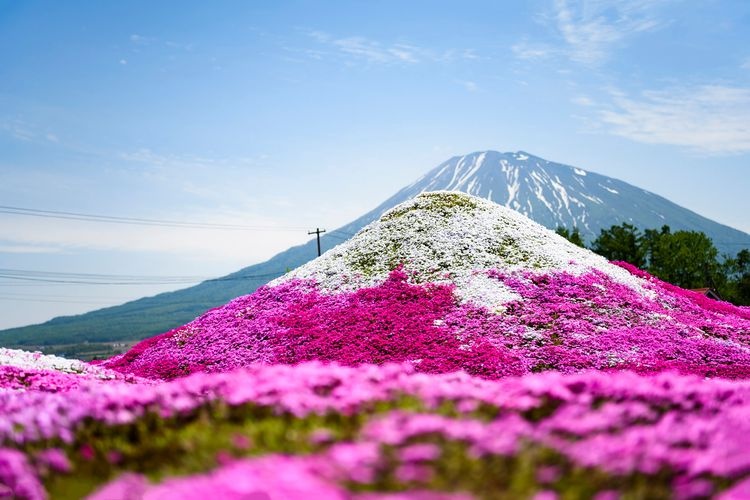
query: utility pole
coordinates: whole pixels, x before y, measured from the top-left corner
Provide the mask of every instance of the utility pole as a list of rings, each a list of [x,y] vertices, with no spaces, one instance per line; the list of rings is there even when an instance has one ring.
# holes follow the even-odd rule
[[[309,230],[308,235],[316,234],[317,238],[317,250],[318,256],[322,256],[321,255],[320,234],[326,232],[326,230],[324,229],[316,228],[316,230],[314,231],[310,231]]]

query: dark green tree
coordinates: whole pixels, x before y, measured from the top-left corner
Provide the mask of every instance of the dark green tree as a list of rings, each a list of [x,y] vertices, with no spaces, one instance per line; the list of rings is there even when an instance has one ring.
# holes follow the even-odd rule
[[[642,240],[643,248],[647,261],[647,268],[650,273],[666,281],[684,288],[693,288],[710,287],[718,290],[724,288],[726,283],[726,275],[718,259],[718,252],[711,239],[701,232],[693,231],[682,231],[671,232],[668,226],[664,226],[660,232],[654,231],[646,231]]]
[[[577,227],[570,231],[566,228],[562,226],[558,226],[555,232],[559,235],[563,237],[572,243],[580,247],[585,248],[584,242]]]
[[[644,266],[648,264],[648,270],[655,269],[659,269],[663,267],[669,267],[669,263],[662,263],[661,260],[666,254],[660,250],[660,246],[664,238],[668,237],[671,233],[671,228],[667,225],[663,225],[660,230],[654,229],[646,229],[640,239],[640,246],[644,261]]]
[[[611,260],[621,260],[636,265],[663,280],[684,288],[702,288],[707,287],[715,289],[723,299],[742,305],[750,305],[750,250],[742,250],[734,259],[727,256],[719,258],[719,254],[711,239],[702,232],[681,230],[673,232],[667,224],[658,229],[649,229],[642,232],[631,224],[623,223],[601,231],[599,236],[593,243],[591,250]]]
[[[750,305],[750,250],[744,249],[739,252],[735,258],[725,260],[724,265],[725,270],[728,280],[725,287],[720,292],[722,297],[738,305]]]
[[[595,239],[591,248],[595,252],[612,261],[625,261],[638,267],[643,268],[645,264],[644,251],[642,245],[642,233],[634,226],[628,223],[624,223],[620,225],[614,225],[607,229],[602,229],[599,236]]]

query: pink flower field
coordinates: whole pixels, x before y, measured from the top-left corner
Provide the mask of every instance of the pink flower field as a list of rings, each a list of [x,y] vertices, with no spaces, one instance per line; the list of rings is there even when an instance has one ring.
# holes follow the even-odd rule
[[[30,498],[161,499],[169,498],[314,499],[621,498],[750,499],[750,311],[666,284],[624,263],[613,264],[566,241],[511,210],[468,195],[428,192],[395,208],[347,242],[249,295],[240,297],[170,332],[142,341],[126,353],[96,365],[19,351],[0,350],[0,497]]]

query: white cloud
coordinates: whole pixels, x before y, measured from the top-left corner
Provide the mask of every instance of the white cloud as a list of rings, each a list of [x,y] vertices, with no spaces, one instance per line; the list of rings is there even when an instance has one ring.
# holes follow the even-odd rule
[[[0,134],[5,134],[17,140],[25,142],[41,143],[46,141],[52,143],[60,143],[59,137],[52,132],[41,130],[43,129],[35,124],[15,119],[8,119],[4,120],[0,119]]]
[[[17,140],[28,142],[36,139],[38,135],[30,125],[16,120],[8,120],[4,121],[0,121],[0,131],[12,137]]]
[[[661,6],[673,0],[554,0],[551,10],[540,17],[544,23],[553,26],[555,38],[563,43],[555,45],[523,41],[511,47],[517,58],[525,60],[532,60],[562,55],[576,62],[588,65],[596,65],[606,60],[613,49],[622,44],[628,39],[638,34],[659,29],[669,24],[660,15]]]
[[[373,64],[415,64],[425,62],[447,62],[457,60],[476,60],[480,57],[471,49],[450,49],[442,51],[437,51],[402,42],[392,43],[385,43],[361,36],[339,37],[320,31],[313,31],[307,34],[316,42],[333,50],[336,55]],[[323,59],[327,53],[316,49],[311,49],[304,51],[311,57],[317,59]]]
[[[49,253],[84,249],[104,251],[154,252],[170,254],[185,258],[197,258],[205,262],[231,261],[240,266],[261,261],[291,246],[300,244],[310,239],[305,230],[294,231],[282,230],[216,230],[142,226],[96,223],[70,220],[64,221],[17,216],[0,216],[0,229],[4,242],[0,247],[0,253]],[[222,211],[211,214],[209,220],[205,214],[164,214],[165,218],[207,222],[223,224],[237,224],[267,227],[289,227],[289,221],[243,212]]]
[[[376,63],[400,62],[413,63],[419,62],[419,49],[411,46],[401,45],[382,46],[377,42],[361,37],[350,37],[333,40],[331,43],[344,53]]]
[[[151,37],[149,37],[137,34],[131,34],[129,38],[132,43],[138,45],[147,45],[155,41],[155,38]]]
[[[750,152],[750,88],[714,85],[676,87],[659,90],[650,90],[633,97],[613,91],[611,108],[599,110],[599,117],[610,133],[643,143],[675,145],[710,154],[737,154]]]
[[[138,34],[131,34],[129,37],[131,44],[138,47],[153,46],[160,46],[172,49],[191,51],[194,47],[194,43],[186,43],[169,40],[164,40],[157,37],[146,36]],[[120,63],[125,64],[128,62],[123,59]],[[135,53],[139,51],[134,48]]]
[[[250,226],[255,229],[225,230],[129,225],[53,219],[7,214],[0,216],[0,253],[51,253],[52,249],[74,254],[81,250],[132,252],[135,260],[148,258],[146,253],[153,252],[193,261],[204,267],[217,265],[238,267],[265,260],[280,251],[308,240],[307,227],[337,219],[340,215],[328,215],[301,203],[280,189],[268,172],[274,169],[264,164],[274,160],[260,153],[254,158],[167,154],[144,149],[116,155],[117,166],[108,168],[100,175],[82,176],[64,172],[39,173],[35,170],[20,172],[4,171],[0,165],[0,194],[9,193],[29,199],[44,200],[44,193],[50,193],[48,202],[30,201],[19,205],[55,210],[155,219]],[[114,185],[112,206],[101,194],[103,183]],[[76,197],[87,198],[87,193],[92,193],[86,204],[102,208],[77,208]],[[133,203],[130,207],[119,198],[128,191],[133,191]],[[153,197],[142,193],[160,193]]]
[[[570,101],[577,105],[589,107],[595,105],[595,102],[590,98],[586,96],[578,96],[571,99],[572,100]]]
[[[472,93],[478,91],[479,87],[477,83],[473,81],[467,81],[461,80],[457,82],[459,83],[463,86],[465,90]]]
[[[555,48],[545,44],[536,44],[526,41],[522,41],[512,46],[511,49],[516,57],[523,60],[531,60],[544,59],[559,54],[559,50],[556,50]]]
[[[0,253],[36,254],[60,253],[63,248],[50,246],[28,245],[0,244]]]
[[[741,68],[743,69],[750,70],[750,57],[749,57],[744,60],[745,61],[741,64]]]
[[[259,155],[255,157],[211,157],[188,154],[159,153],[147,148],[120,153],[116,156],[128,163],[127,169],[135,173],[149,183],[156,183],[173,190],[177,190],[193,195],[206,201],[222,204],[247,199],[246,187],[243,182],[249,170],[253,170],[256,182],[260,183],[263,178],[265,167],[270,161],[268,155]]]

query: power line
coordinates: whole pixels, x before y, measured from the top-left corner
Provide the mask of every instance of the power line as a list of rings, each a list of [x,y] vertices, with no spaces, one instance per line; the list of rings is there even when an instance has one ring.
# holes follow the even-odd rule
[[[0,205],[0,213],[5,214],[80,221],[150,226],[201,229],[232,230],[265,231],[300,231],[305,227],[281,226],[264,226],[183,221],[164,219],[153,219],[92,214],[35,209]]]
[[[101,301],[83,300],[79,301],[73,300],[41,299],[10,296],[8,297],[4,296],[0,296],[0,301],[38,302],[43,303],[60,303],[73,304],[96,305],[113,305],[118,303],[121,299],[113,299],[113,301],[107,301],[105,302]]]
[[[343,236],[338,236],[338,234],[346,236],[345,237],[347,238],[355,236],[355,233],[351,233],[346,231],[340,230],[335,230],[328,233],[327,236],[332,236],[340,238]],[[336,233],[338,233],[337,234],[333,234]]]
[[[329,237],[340,240],[341,241],[345,241],[349,239],[349,237],[343,236],[339,236],[331,234],[329,234],[328,237]]]
[[[211,278],[207,276],[193,275],[184,276],[186,275],[175,276],[161,275],[154,276],[152,275],[136,275],[114,274],[83,273],[79,273],[52,271],[41,271],[21,269],[16,269],[0,268],[0,273],[25,276],[37,276],[70,277],[80,278],[78,277],[110,279],[108,278],[125,279],[134,279],[141,280],[154,279],[161,280],[176,279],[185,280],[183,279],[193,280],[197,279],[201,280]]]
[[[261,280],[280,276],[287,271],[278,271],[253,275],[229,276],[218,278],[209,278],[197,276],[151,276],[95,274],[85,273],[66,273],[22,270],[0,269],[0,279],[15,280],[26,282],[36,282],[40,284],[69,284],[92,285],[164,285],[219,282],[250,280]],[[0,285],[10,285],[14,283],[0,283]]]
[[[12,291],[14,292],[0,290],[0,295],[11,295],[15,297],[49,298],[54,299],[82,299],[80,300],[95,299],[100,300],[104,298],[108,300],[112,299],[123,300],[127,299],[130,297],[117,295],[118,296],[109,296],[104,297],[100,294],[86,294],[82,295],[77,293],[71,294],[63,290],[61,291],[49,290],[54,293],[41,293],[34,291]]]

